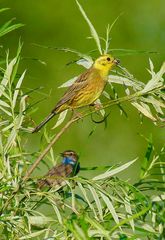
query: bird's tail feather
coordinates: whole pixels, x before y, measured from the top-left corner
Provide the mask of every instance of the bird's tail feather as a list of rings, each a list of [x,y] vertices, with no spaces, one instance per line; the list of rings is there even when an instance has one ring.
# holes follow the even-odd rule
[[[38,132],[46,123],[56,115],[56,112],[51,112],[42,122],[33,129],[32,133]]]

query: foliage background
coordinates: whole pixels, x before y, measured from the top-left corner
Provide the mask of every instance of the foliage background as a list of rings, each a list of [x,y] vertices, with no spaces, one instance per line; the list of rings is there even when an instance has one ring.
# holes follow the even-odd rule
[[[24,61],[21,62],[21,68],[28,70],[23,87],[28,90],[30,88],[45,87],[41,91],[45,93],[45,96],[39,93],[31,94],[29,101],[32,103],[44,98],[46,99],[37,105],[38,109],[33,115],[33,120],[38,124],[52,108],[62,94],[63,89],[57,89],[57,87],[67,80],[84,70],[83,68],[73,64],[68,66],[65,64],[77,58],[72,54],[36,47],[31,43],[42,44],[48,46],[73,48],[85,53],[95,48],[94,41],[85,38],[91,34],[74,1],[68,0],[59,1],[57,0],[38,1],[26,0],[22,1],[18,0],[13,1],[5,0],[0,0],[1,7],[8,7],[12,10],[1,14],[0,23],[4,22],[15,15],[17,21],[27,25],[1,38],[1,55],[5,56],[5,51],[9,48],[11,53],[15,53],[16,48],[20,37],[24,43],[23,52]],[[164,28],[165,22],[165,5],[164,1],[145,0],[143,2],[127,0],[122,1],[118,0],[114,1],[106,0],[101,1],[89,0],[89,1],[80,1],[100,35],[105,34],[105,28],[109,22],[111,24],[120,13],[123,13],[112,31],[112,35],[111,48],[126,48],[138,50],[156,51],[160,54],[145,55],[141,54],[120,57],[122,64],[140,80],[145,82],[149,79],[149,75],[145,69],[148,67],[148,59],[150,56],[155,65],[155,69],[159,69],[164,59],[165,54],[164,50],[165,34]],[[108,125],[106,131],[103,124],[98,124],[93,134],[89,137],[90,132],[95,128],[95,124],[91,122],[90,118],[84,120],[74,125],[56,145],[55,154],[67,149],[73,149],[80,153],[81,157],[81,166],[103,165],[124,162],[132,159],[138,156],[143,156],[146,149],[146,141],[141,137],[141,133],[148,138],[152,132],[154,144],[158,149],[163,146],[165,130],[154,126],[150,120],[145,118],[141,126],[138,113],[128,104],[124,104],[129,117],[121,116],[118,107],[113,107],[108,121]],[[39,148],[40,134],[34,135],[29,135],[29,139],[26,147],[34,151]],[[129,168],[129,176],[132,180],[137,177],[141,159],[139,157],[139,163],[133,167]],[[90,172],[81,172],[80,175],[85,176],[94,174]],[[47,63],[45,65],[31,59],[39,59]],[[119,96],[122,95],[122,88],[119,88]],[[47,128],[51,127],[53,123],[50,123]]]
[[[76,123],[60,140],[54,147],[55,155],[67,148],[72,148],[81,154],[81,166],[108,165],[115,163],[114,167],[105,172],[103,167],[100,175],[96,175],[96,171],[81,171],[79,176],[71,178],[60,193],[55,187],[45,191],[36,187],[35,178],[27,180],[29,173],[27,164],[31,164],[34,160],[39,161],[46,152],[45,145],[58,130],[50,130],[53,123],[49,124],[46,131],[33,135],[27,132],[26,126],[31,127],[33,123],[32,119],[38,122],[49,112],[61,94],[63,89],[59,90],[57,87],[82,71],[80,67],[67,63],[78,58],[71,54],[55,51],[47,48],[39,48],[33,44],[38,44],[75,48],[82,52],[87,52],[95,47],[92,41],[85,37],[89,35],[88,29],[76,6],[75,1],[70,1],[69,5],[56,2],[42,3],[43,2],[2,2],[1,7],[12,7],[9,13],[4,15],[5,9],[1,9],[0,36],[3,40],[0,44],[0,76],[2,80],[0,84],[0,110],[1,114],[0,149],[0,234],[3,239],[68,239],[109,239],[113,238],[128,239],[163,239],[164,233],[164,163],[165,147],[161,148],[164,143],[164,128],[155,127],[149,120],[139,118],[138,113],[127,104],[123,105],[129,117],[120,116],[119,108],[112,107],[106,131],[103,124],[96,125],[91,121],[90,117]],[[136,96],[143,107],[143,113],[147,114],[151,102],[159,117],[165,118],[160,106],[164,109],[164,80],[161,76],[165,73],[163,45],[163,28],[157,28],[162,21],[161,8],[155,12],[157,6],[153,4],[154,9],[149,9],[151,4],[133,6],[130,13],[131,4],[127,5],[113,6],[107,1],[99,7],[99,3],[82,1],[83,7],[102,36],[105,31],[105,25],[112,22],[120,13],[124,12],[114,29],[112,34],[113,38],[111,48],[128,48],[135,49],[134,55],[125,54],[121,58],[122,64],[140,80],[147,83],[144,88],[142,82],[130,82],[135,88],[136,93],[120,99],[128,99]],[[151,77],[145,70],[148,65],[149,54],[139,54],[139,50],[156,51],[160,53],[150,55],[154,61],[154,66],[150,60]],[[26,27],[11,33],[4,37],[2,35],[21,26],[21,24],[10,26],[15,21],[7,21],[16,15],[16,22],[24,22]],[[40,177],[48,169],[43,160],[35,174]],[[127,94],[124,84],[116,87],[119,97]],[[44,159],[50,166],[54,158],[52,148],[50,152]],[[24,43],[24,49],[20,60],[21,43],[16,51],[20,36]],[[28,115],[27,104],[33,105],[36,111]],[[134,166],[125,171],[136,160],[130,161],[137,156],[141,156]],[[55,142],[66,128],[62,128],[53,140]],[[156,15],[155,20],[149,21],[152,10]],[[28,70],[22,88],[21,84],[25,73],[24,69]],[[122,178],[118,178],[118,173],[123,171]],[[6,53],[9,48],[10,52],[5,60]],[[107,92],[113,93],[109,86]],[[152,70],[158,71],[162,65],[161,69],[157,74]],[[21,66],[16,70],[21,59]],[[153,135],[154,145],[150,136]],[[138,176],[141,165],[140,179]],[[144,138],[150,138],[147,143]],[[50,9],[54,9],[51,15]],[[130,179],[134,184],[130,185]],[[93,56],[97,57],[94,51]],[[34,169],[34,164],[30,169]],[[71,124],[70,120],[67,125]],[[122,166],[118,163],[122,162]],[[91,175],[95,175],[93,179]]]

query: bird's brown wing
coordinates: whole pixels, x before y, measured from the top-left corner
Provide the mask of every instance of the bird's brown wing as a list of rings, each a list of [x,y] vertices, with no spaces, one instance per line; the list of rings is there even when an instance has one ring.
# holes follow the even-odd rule
[[[91,73],[92,68],[88,69],[85,73],[81,74],[73,84],[73,85],[70,86],[65,93],[61,99],[56,105],[52,112],[57,111],[59,107],[60,108],[63,104],[69,103],[67,104],[71,103],[76,93],[85,87],[88,83],[88,78]]]
[[[45,186],[53,186],[60,187],[64,185],[65,185],[65,178],[69,176],[72,172],[73,171],[73,167],[69,164],[60,164],[56,166],[49,170],[47,174],[45,175],[44,179],[39,180],[38,182],[38,186],[41,188]]]

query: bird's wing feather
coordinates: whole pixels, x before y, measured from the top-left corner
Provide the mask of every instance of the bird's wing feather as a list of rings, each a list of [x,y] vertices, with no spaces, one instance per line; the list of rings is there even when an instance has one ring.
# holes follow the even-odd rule
[[[79,76],[75,82],[69,87],[59,102],[58,102],[53,110],[54,111],[64,104],[68,102],[72,102],[73,99],[76,93],[85,87],[88,83],[88,78],[92,71],[91,70],[93,69],[87,69],[89,70]]]
[[[62,176],[66,177],[69,176],[69,175],[72,171],[73,168],[72,165],[68,164],[64,164],[62,163],[58,165],[49,170],[49,172],[45,175],[48,176],[54,176],[52,175],[57,176]]]
[[[54,167],[50,170],[49,171],[45,176],[44,179],[39,180],[38,183],[39,187],[42,188],[44,186],[62,186],[65,181],[65,178],[69,176],[72,172],[73,171],[73,167],[69,164],[65,165],[66,164],[60,164]]]

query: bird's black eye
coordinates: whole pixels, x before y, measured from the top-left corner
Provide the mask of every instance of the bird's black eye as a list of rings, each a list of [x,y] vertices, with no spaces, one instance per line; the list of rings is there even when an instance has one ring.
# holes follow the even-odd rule
[[[108,56],[107,61],[110,61],[110,58]]]

